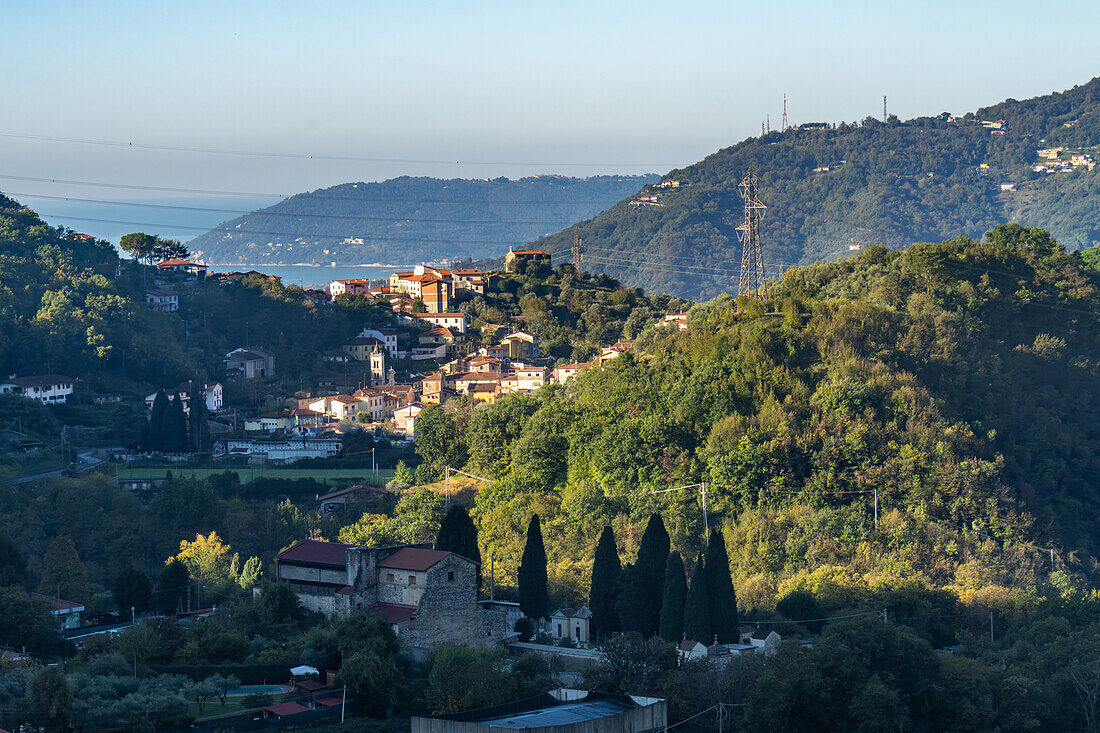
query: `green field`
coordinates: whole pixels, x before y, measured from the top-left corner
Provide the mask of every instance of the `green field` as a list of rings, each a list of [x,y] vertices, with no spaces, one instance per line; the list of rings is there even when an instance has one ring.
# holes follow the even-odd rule
[[[247,467],[201,468],[181,466],[161,466],[137,468],[119,468],[116,475],[120,477],[156,477],[163,476],[170,471],[173,476],[203,479],[214,473],[221,473],[228,470],[236,471],[242,482],[261,477],[292,479],[311,478],[323,483],[345,483],[349,481],[361,481],[376,485],[383,485],[393,477],[394,470],[389,468],[373,471],[369,468],[302,469],[275,467]]]

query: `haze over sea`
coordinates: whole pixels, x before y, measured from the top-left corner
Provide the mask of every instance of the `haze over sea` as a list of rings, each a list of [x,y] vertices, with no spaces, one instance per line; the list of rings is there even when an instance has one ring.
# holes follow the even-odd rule
[[[17,200],[38,212],[44,220],[55,226],[62,226],[109,241],[116,246],[123,235],[135,231],[145,231],[185,242],[236,216],[226,211],[249,211],[277,203],[277,198],[238,196],[213,197],[209,196],[129,199],[127,205],[69,200],[38,199],[32,196],[16,196]],[[396,269],[411,268],[414,263],[384,263],[380,266],[370,264],[330,267],[306,265],[282,265],[208,262],[211,272],[253,270],[281,277],[286,285],[297,284],[307,288],[321,288],[334,279],[383,279]],[[185,208],[173,209],[164,206],[177,206]],[[208,211],[192,207],[208,207]]]

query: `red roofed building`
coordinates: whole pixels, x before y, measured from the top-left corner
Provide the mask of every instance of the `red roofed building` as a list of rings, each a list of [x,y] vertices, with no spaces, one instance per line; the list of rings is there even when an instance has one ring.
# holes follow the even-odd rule
[[[357,608],[370,608],[387,622],[407,645],[415,649],[430,650],[443,645],[479,646],[498,643],[507,631],[506,616],[499,611],[479,608],[477,601],[477,563],[454,553],[434,550],[427,546],[364,547],[304,539],[276,556],[276,578],[290,583],[304,606],[331,615],[346,614]]]
[[[264,719],[282,718],[308,712],[310,709],[298,703],[289,702],[270,705],[263,708],[263,715]]]
[[[160,270],[164,272],[178,272],[201,276],[206,276],[207,267],[205,264],[192,262],[188,260],[179,258],[172,258],[157,263],[155,266]]]
[[[537,262],[543,262],[549,267],[551,263],[551,255],[543,250],[533,249],[535,250],[511,250],[506,254],[505,261],[505,270],[508,272],[517,272],[522,264]]]

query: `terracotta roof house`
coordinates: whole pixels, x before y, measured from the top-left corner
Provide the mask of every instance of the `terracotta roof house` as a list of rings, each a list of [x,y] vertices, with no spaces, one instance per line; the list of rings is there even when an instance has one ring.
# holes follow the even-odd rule
[[[276,578],[289,582],[305,607],[332,615],[346,614],[357,608],[370,608],[387,622],[407,645],[415,649],[433,649],[443,644],[481,646],[498,643],[508,631],[504,614],[495,610],[481,610],[477,602],[477,564],[454,553],[434,550],[427,546],[363,547],[305,539],[276,556]]]

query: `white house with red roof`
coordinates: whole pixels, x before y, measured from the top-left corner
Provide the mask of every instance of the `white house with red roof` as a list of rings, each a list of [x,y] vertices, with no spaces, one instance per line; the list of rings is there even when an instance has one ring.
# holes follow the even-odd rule
[[[505,615],[497,610],[480,608],[477,601],[477,563],[455,553],[435,550],[426,545],[409,545],[390,547],[366,547],[314,540],[304,540],[276,555],[276,575],[279,580],[289,582],[305,607],[331,615],[346,614],[357,608],[369,608],[393,626],[396,634],[411,648],[429,651],[443,645],[481,646],[499,643],[507,631]]]
[[[6,379],[0,379],[0,393],[12,392],[45,404],[64,404],[73,392],[74,378],[63,375],[52,374],[22,377],[10,376]]]

